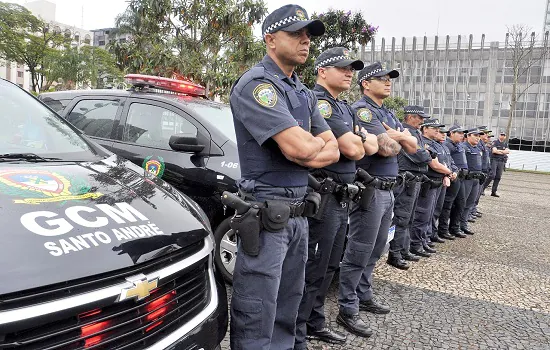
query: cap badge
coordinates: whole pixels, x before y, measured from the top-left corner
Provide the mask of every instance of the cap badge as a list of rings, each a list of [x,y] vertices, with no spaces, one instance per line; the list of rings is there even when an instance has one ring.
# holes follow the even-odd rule
[[[307,19],[306,15],[305,15],[304,11],[303,11],[299,9],[296,12],[296,16],[298,17],[300,21],[306,21]]]
[[[349,50],[345,49],[343,51],[343,55],[345,58],[349,58],[350,57],[350,53]]]
[[[381,65],[383,70],[386,70],[387,68],[387,67],[386,63],[382,63]]]

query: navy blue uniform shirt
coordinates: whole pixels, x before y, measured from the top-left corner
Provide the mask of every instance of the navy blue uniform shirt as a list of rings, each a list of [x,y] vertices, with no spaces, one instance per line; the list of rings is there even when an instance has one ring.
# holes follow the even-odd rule
[[[354,127],[357,123],[350,107],[346,101],[339,100],[333,97],[323,86],[316,84],[313,91],[318,100],[317,107],[319,111],[331,129],[337,139],[347,133],[352,132]],[[313,169],[311,172],[316,176],[323,178],[330,177],[334,180],[340,183],[350,183],[354,181],[356,165],[354,160],[350,160],[341,154],[338,162],[321,169]]]
[[[425,148],[437,153],[437,158],[440,163],[444,164],[449,167],[447,164],[446,152],[443,147],[441,143],[435,140],[430,139],[422,135],[422,139],[425,145]],[[444,178],[445,174],[437,172],[428,166],[427,176],[434,178]]]
[[[360,126],[365,128],[368,132],[375,135],[379,135],[387,132],[382,123],[386,123],[391,128],[402,131],[403,127],[393,113],[383,106],[379,106],[370,98],[364,95],[361,99],[352,105],[354,111]],[[370,156],[365,155],[362,159],[356,162],[357,166],[362,168],[367,171],[370,175],[385,178],[395,178],[398,174],[398,169],[397,156],[389,157],[383,157],[377,154]]]
[[[469,142],[466,141],[462,143],[465,150],[468,167],[469,171],[482,172],[482,153],[480,149],[476,146],[471,145]]]
[[[306,187],[308,182],[307,177],[308,169],[286,159],[272,137],[282,131],[298,125],[315,136],[330,129],[317,108],[317,99],[314,94],[301,83],[295,72],[289,79],[270,57],[266,55],[261,62],[247,72],[235,83],[230,96],[230,103],[233,116],[240,162],[242,179],[251,179],[270,185],[278,187]]]
[[[479,147],[482,157],[482,171],[487,173],[490,168],[490,164],[489,160],[490,158],[490,154],[487,149],[487,147],[483,141],[478,142],[478,149]]]
[[[444,150],[446,160],[445,163],[448,168],[451,169],[452,172],[456,173],[460,170],[456,165],[453,158],[452,159],[451,153],[445,142],[441,142],[440,144],[441,144]]]
[[[444,142],[448,149],[449,149],[451,156],[452,157],[456,167],[459,169],[468,169],[468,164],[466,158],[465,151],[463,146],[462,143],[455,143],[449,138],[447,138],[445,142]]]
[[[508,148],[508,146],[507,142],[502,142],[498,139],[497,139],[493,141],[493,147],[496,147],[498,151],[499,150],[503,150],[507,148]],[[507,158],[507,156],[505,155],[497,154],[493,154],[491,151],[491,158],[497,159],[499,160],[503,160]]]
[[[428,169],[428,163],[430,163],[432,158],[425,148],[425,144],[422,136],[419,130],[413,127],[406,123],[403,123],[403,126],[408,129],[412,136],[414,136],[417,140],[417,151],[413,154],[409,154],[403,148],[398,155],[399,171],[410,171],[414,172],[427,173]]]

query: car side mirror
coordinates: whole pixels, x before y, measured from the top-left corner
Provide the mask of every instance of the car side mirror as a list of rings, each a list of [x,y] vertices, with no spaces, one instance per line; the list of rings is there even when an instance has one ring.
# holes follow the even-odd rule
[[[190,136],[187,134],[177,134],[171,136],[169,140],[169,145],[172,149],[176,151],[191,152],[198,153],[203,151],[206,146],[200,136]]]

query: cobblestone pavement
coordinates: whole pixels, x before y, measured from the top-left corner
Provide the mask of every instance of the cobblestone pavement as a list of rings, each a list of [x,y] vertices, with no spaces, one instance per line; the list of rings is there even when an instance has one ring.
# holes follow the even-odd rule
[[[310,342],[309,350],[340,349],[508,349],[550,350],[550,235],[548,231],[550,224],[550,176],[545,175],[505,172],[499,190],[500,198],[482,196],[479,209],[485,214],[472,226],[476,235],[439,245],[437,255],[414,264],[409,271],[400,271],[386,265],[383,257],[375,271],[375,294],[392,306],[390,314],[380,316],[361,312],[363,319],[369,322],[375,333],[371,338],[365,339],[348,334],[346,345],[332,346],[319,342]],[[332,327],[345,332],[335,321],[337,314],[337,282],[333,284],[326,307],[327,316]],[[222,345],[222,349],[229,349],[227,339]]]

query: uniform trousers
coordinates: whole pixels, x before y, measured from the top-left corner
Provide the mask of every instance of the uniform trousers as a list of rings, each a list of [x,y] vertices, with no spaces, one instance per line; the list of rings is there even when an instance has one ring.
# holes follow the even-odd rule
[[[469,179],[464,181],[464,195],[466,199],[465,206],[463,211],[460,217],[460,228],[468,228],[468,223],[467,221],[473,209],[478,194],[479,184],[479,179]]]
[[[490,161],[492,161],[491,168],[491,172],[494,176],[492,188],[492,193],[496,193],[497,190],[503,173],[506,162],[504,159],[498,159],[494,158]]]
[[[414,214],[420,189],[421,183],[417,181],[409,181],[394,189],[395,203],[393,223],[395,226],[395,234],[394,238],[390,243],[390,248],[389,253],[392,258],[401,259],[402,255],[410,252],[410,229],[414,218]]]
[[[446,191],[444,202],[439,219],[438,226],[438,233],[443,234],[453,232],[458,232],[460,228],[460,213],[464,210],[465,202],[463,182],[465,180],[457,178],[451,185]]]
[[[447,187],[442,186],[438,189],[439,191],[437,195],[436,203],[434,207],[434,213],[432,217],[432,223],[430,227],[429,225],[428,231],[428,235],[430,239],[435,238],[438,234],[438,224],[441,212],[443,208]]]
[[[394,208],[394,196],[392,191],[376,189],[370,206],[364,210],[357,205],[353,205],[350,215],[349,235],[340,271],[340,281],[338,302],[340,312],[351,315],[359,313],[359,301],[366,301],[372,299],[373,295],[372,286],[372,275],[375,265],[383,253],[386,245],[391,224],[392,212]]]
[[[285,350],[292,349],[294,345],[297,313],[304,289],[305,269],[307,254],[308,223],[306,217],[296,217],[290,219],[285,228],[278,232],[261,231],[259,253],[255,258],[242,252],[239,245],[233,277],[233,290],[231,303],[230,342],[231,349],[236,350],[260,349],[265,350]],[[277,188],[259,184],[252,180],[240,180],[239,188],[259,201],[270,199],[288,202],[304,199],[306,187],[292,188]]]
[[[348,223],[349,203],[340,203],[333,194],[325,194],[329,197],[320,219],[308,218],[309,227],[308,250],[308,257],[305,275],[305,290],[300,305],[298,314],[294,349],[307,349],[306,335],[308,331],[319,331],[325,327],[324,302],[336,270],[338,269],[343,252]]]
[[[423,183],[420,190],[414,215],[413,222],[411,226],[411,247],[417,249],[421,248],[428,243],[428,228],[432,223],[433,214],[437,197],[440,187],[434,188],[430,188],[430,183]]]

